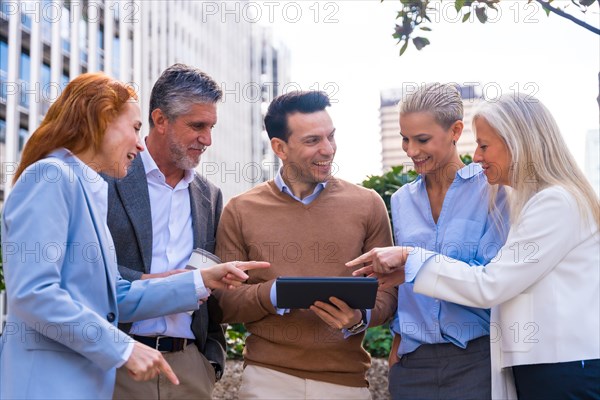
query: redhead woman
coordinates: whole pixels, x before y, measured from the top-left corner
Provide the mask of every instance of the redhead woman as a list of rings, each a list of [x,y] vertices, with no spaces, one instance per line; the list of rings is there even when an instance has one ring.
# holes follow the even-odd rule
[[[140,111],[133,88],[101,74],[83,74],[70,83],[49,110],[44,120],[26,144],[14,181],[14,187],[4,205],[2,225],[4,268],[8,300],[8,312],[5,329],[0,342],[0,399],[85,399],[112,398],[116,367],[124,366],[134,380],[147,380],[161,373],[177,385],[177,378],[160,352],[135,341],[117,329],[117,321],[130,321],[197,309],[201,295],[196,289],[199,281],[213,287],[233,287],[248,278],[243,269],[269,266],[265,263],[221,264],[207,270],[179,274],[163,279],[129,282],[120,278],[113,250],[114,246],[106,224],[107,208],[107,184],[98,173],[124,177],[131,162],[143,148],[138,134],[141,126]]]

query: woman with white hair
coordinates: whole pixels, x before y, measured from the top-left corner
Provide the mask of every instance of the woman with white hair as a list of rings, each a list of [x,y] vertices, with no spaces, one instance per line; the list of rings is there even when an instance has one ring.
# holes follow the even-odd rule
[[[348,266],[368,264],[354,273],[404,273],[406,282],[414,282],[414,292],[474,307],[492,307],[492,378],[493,398],[546,399],[553,398],[600,399],[600,202],[570,153],[550,112],[535,98],[516,94],[502,96],[498,101],[486,103],[475,115],[474,120],[478,146],[474,160],[481,163],[490,184],[504,185],[513,188],[510,194],[511,226],[506,243],[500,250],[497,257],[485,266],[472,267],[460,261],[417,247],[396,247],[373,250],[350,262]]]

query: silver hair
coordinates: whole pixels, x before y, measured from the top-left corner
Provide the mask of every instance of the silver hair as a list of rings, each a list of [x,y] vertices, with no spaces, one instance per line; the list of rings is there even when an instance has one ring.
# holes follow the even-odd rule
[[[517,223],[520,214],[526,202],[539,191],[550,186],[560,186],[571,193],[577,201],[583,219],[587,220],[587,216],[591,213],[597,225],[600,226],[600,201],[570,152],[550,111],[537,99],[521,93],[505,94],[493,102],[484,102],[476,112],[473,121],[483,118],[505,142],[512,158],[509,174],[510,185],[514,189],[510,195],[511,223]]]
[[[151,114],[155,109],[159,109],[164,113],[168,120],[172,121],[179,116],[187,113],[194,104],[203,103],[215,103],[222,99],[222,91],[218,84],[209,76],[197,68],[178,63],[171,66],[163,72],[153,87],[151,94],[150,101],[149,119],[150,127],[154,126]]]

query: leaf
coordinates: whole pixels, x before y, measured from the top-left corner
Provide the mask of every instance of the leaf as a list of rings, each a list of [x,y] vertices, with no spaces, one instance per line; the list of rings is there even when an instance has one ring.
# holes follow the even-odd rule
[[[408,40],[405,40],[405,43],[400,50],[400,51],[399,55],[402,56],[406,50],[408,46]]]
[[[549,8],[542,6],[542,7],[545,12],[547,17],[551,14],[551,10]]]
[[[430,44],[430,42],[427,38],[421,37],[417,37],[413,39],[413,43],[417,49],[418,50],[420,51],[421,49]]]
[[[464,5],[465,1],[465,0],[455,0],[455,8],[458,14]]]
[[[427,31],[432,31],[431,28],[427,27],[421,27],[420,30]]]
[[[477,7],[475,11],[476,11],[476,15],[478,19],[481,23],[485,23],[487,20],[487,15],[485,7]]]
[[[408,38],[411,34],[413,30],[412,26],[411,26],[410,22],[405,20],[402,26],[397,24],[396,24],[395,28],[395,32],[393,35],[394,38],[398,38],[400,40],[404,37]]]
[[[467,12],[469,13],[466,13],[463,17],[462,21],[463,23],[467,21],[470,18],[471,12]]]

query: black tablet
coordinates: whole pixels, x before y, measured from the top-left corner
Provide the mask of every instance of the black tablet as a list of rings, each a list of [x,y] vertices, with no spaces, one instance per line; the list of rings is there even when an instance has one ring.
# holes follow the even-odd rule
[[[375,305],[378,283],[377,278],[355,277],[279,277],[277,280],[277,308],[302,309],[307,309],[316,301],[329,302],[329,298],[333,296],[342,300],[348,304],[352,309],[372,309]]]

